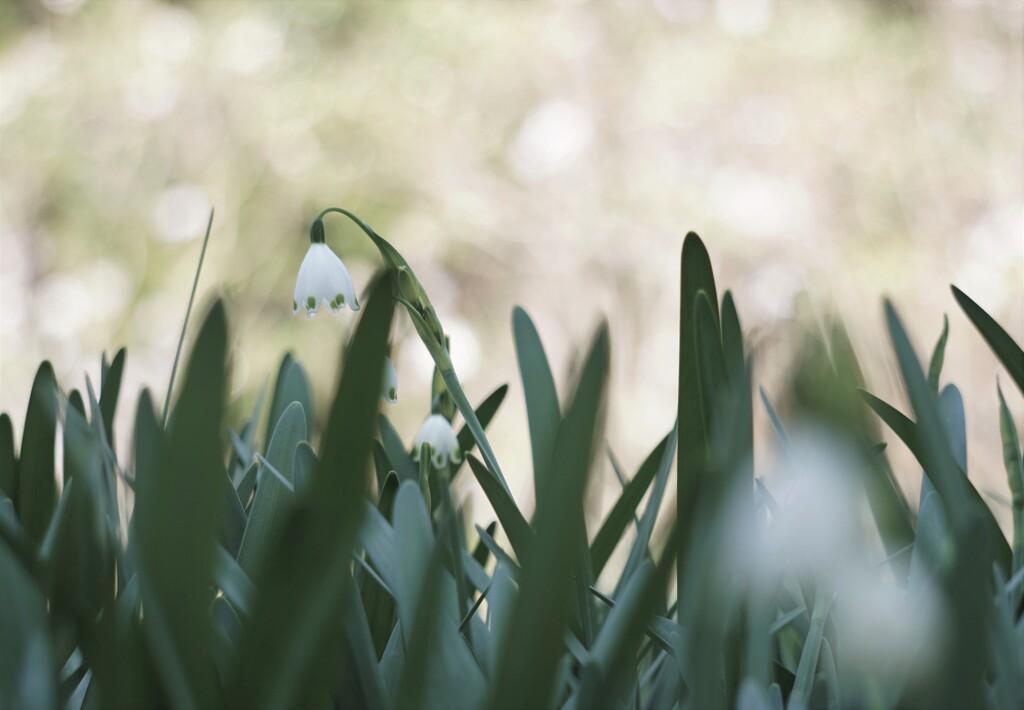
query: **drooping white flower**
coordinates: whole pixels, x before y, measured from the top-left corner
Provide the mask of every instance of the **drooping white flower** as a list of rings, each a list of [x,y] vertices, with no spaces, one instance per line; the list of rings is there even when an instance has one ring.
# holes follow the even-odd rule
[[[355,287],[347,269],[339,257],[324,242],[313,242],[310,247],[300,267],[293,298],[293,315],[304,309],[308,317],[313,317],[321,305],[325,305],[336,313],[347,305],[355,311],[360,309],[356,296]]]
[[[460,463],[462,459],[458,441],[452,426],[446,418],[439,414],[433,414],[427,418],[421,426],[415,440],[414,460],[418,461],[421,450],[424,444],[429,445],[431,460],[435,468],[442,468],[449,463]]]
[[[397,403],[397,395],[398,379],[396,369],[392,361],[389,357],[385,357],[384,370],[382,382],[382,395],[385,401],[391,404]]]

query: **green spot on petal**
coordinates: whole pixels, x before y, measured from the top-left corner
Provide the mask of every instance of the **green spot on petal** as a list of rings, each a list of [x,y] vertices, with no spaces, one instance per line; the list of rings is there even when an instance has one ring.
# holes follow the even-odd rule
[[[388,391],[388,395],[389,399],[395,400],[397,399],[397,395],[396,390],[394,387],[390,387]]]
[[[298,306],[296,301],[293,298],[293,311],[296,310],[298,310]]]
[[[306,300],[306,306],[307,310],[315,310],[316,306],[316,300],[313,296],[309,296]]]
[[[336,297],[336,302],[340,305],[344,304],[345,302],[345,298],[343,294],[338,294]]]

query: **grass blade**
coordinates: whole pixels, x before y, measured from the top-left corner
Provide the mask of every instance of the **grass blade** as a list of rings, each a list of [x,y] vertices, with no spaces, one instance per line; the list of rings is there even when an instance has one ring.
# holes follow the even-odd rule
[[[57,387],[53,369],[47,360],[40,365],[33,382],[24,427],[18,465],[17,500],[17,511],[26,534],[38,544],[43,540],[57,502],[57,497],[54,462],[54,451],[57,415]]]
[[[1024,393],[1024,351],[995,320],[976,303],[955,286],[951,286],[953,294],[959,305],[981,334],[997,357],[1007,370],[1021,392]]]
[[[598,578],[630,522],[643,497],[660,469],[671,435],[669,433],[648,456],[634,477],[625,486],[622,493],[603,523],[591,546],[590,551],[594,577]]]
[[[538,501],[542,494],[546,471],[549,464],[561,414],[555,383],[550,368],[540,337],[532,320],[525,310],[517,306],[513,312],[513,334],[526,405],[533,461],[534,485]]]
[[[207,227],[204,236],[199,259],[179,339],[176,350],[164,403],[162,419],[162,426],[166,427],[170,409],[170,403],[181,353],[183,346],[189,319],[193,305],[199,279],[204,261],[215,210],[211,209]]]
[[[710,258],[702,240],[691,231],[684,240],[681,256],[681,276],[677,421],[678,433],[677,472],[677,506],[676,515],[681,535],[677,565],[677,587],[681,592],[685,583],[686,556],[690,547],[690,526],[694,516],[700,480],[704,473],[707,455],[707,436],[704,413],[701,407],[701,387],[696,319],[696,306],[699,297],[704,296],[712,307],[714,321],[718,321],[718,301]]]
[[[593,342],[572,401],[556,438],[551,467],[560,473],[550,479],[546,497],[539,499],[536,517],[536,535],[531,544],[531,553],[524,561],[522,583],[513,618],[518,621],[517,633],[510,635],[500,653],[491,701],[497,707],[538,707],[551,705],[559,657],[563,647],[564,632],[568,618],[568,596],[572,583],[567,572],[577,551],[578,532],[583,526],[583,494],[599,433],[609,361],[608,329],[602,325]]]
[[[934,348],[930,362],[928,372],[928,381],[933,391],[938,392],[939,390],[941,371],[943,366],[946,346],[949,332],[949,326],[948,317],[944,314],[943,321],[943,328],[940,336]]]
[[[105,429],[106,439],[112,449],[114,445],[114,435],[113,426],[126,358],[126,348],[121,348],[117,353],[101,379],[101,393],[99,404]]]

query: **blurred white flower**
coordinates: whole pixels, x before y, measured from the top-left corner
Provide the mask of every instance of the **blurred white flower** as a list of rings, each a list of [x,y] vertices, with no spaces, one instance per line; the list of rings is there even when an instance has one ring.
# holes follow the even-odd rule
[[[418,462],[420,451],[425,443],[429,448],[432,462],[435,467],[442,468],[449,463],[459,463],[462,459],[457,438],[449,421],[443,416],[439,414],[433,414],[425,420],[416,436],[413,457]]]
[[[324,242],[313,242],[310,247],[300,267],[293,299],[293,314],[299,313],[300,309],[304,309],[308,317],[313,317],[321,305],[326,304],[334,313],[349,305],[355,312],[360,309],[352,280],[347,269],[341,260]]]
[[[397,372],[393,362],[389,357],[385,357],[384,370],[382,384],[382,391],[385,401],[391,404],[397,403],[397,393],[398,381]]]

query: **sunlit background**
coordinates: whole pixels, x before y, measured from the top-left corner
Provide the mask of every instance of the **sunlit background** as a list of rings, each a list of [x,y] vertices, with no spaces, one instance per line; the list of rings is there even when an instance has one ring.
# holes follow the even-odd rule
[[[119,423],[125,447],[138,388],[147,386],[163,397],[209,210],[217,209],[200,287],[200,312],[215,292],[227,296],[234,344],[233,396],[240,421],[289,349],[309,368],[322,410],[336,376],[340,346],[356,321],[352,312],[291,317],[292,289],[313,216],[324,206],[341,205],[361,215],[403,252],[425,285],[451,338],[455,365],[475,402],[506,381],[512,391],[490,431],[516,496],[528,506],[531,496],[525,418],[510,329],[511,307],[521,303],[537,321],[564,396],[579,351],[602,316],[610,321],[614,359],[607,441],[629,473],[673,424],[676,394],[679,250],[685,232],[696,230],[708,243],[721,287],[731,287],[756,354],[756,382],[782,398],[799,336],[834,312],[845,318],[873,391],[904,406],[882,317],[881,296],[892,297],[925,357],[949,313],[951,331],[944,375],[961,386],[967,404],[971,474],[1004,523],[1009,521],[998,431],[995,359],[958,309],[947,286],[954,282],[1024,341],[1023,5],[1013,0],[841,1],[717,0],[606,0],[598,2],[164,2],[120,0],[20,0],[0,4],[0,408],[12,412],[18,434],[38,361],[50,359],[65,389],[99,379],[99,353],[130,348]],[[386,411],[409,442],[429,408],[430,359],[403,316],[395,333],[400,402]],[[327,238],[362,287],[380,263],[368,240],[339,216],[327,220]],[[915,502],[920,471],[899,445],[892,446],[899,475]],[[602,459],[594,495],[595,519],[610,503],[611,469]],[[1007,386],[1008,402],[1022,421],[1021,398]]]

